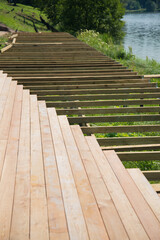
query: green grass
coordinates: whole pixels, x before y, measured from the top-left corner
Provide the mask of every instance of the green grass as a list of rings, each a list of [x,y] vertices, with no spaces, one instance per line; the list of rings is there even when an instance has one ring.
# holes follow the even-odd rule
[[[20,31],[31,32],[35,32],[33,25],[33,20],[39,32],[40,31],[47,31],[47,28],[41,22],[39,17],[40,15],[46,20],[47,20],[46,16],[37,9],[30,6],[25,5],[21,4],[17,4],[17,6],[10,5],[6,2],[8,1],[1,0],[0,7],[0,23],[2,23],[6,25],[10,28],[14,30]],[[23,8],[23,13],[22,11]]]
[[[8,38],[9,34],[8,34],[6,35],[5,35],[1,37],[0,38],[0,48],[1,50],[4,46],[5,47],[6,44],[5,44],[8,40]]]
[[[132,50],[133,49],[129,48],[128,52],[124,50],[123,44],[118,44],[114,42],[112,38],[106,34],[100,34],[96,32],[87,30],[83,32],[77,34],[77,38],[82,41],[104,54],[119,62],[130,69],[137,72],[141,75],[154,74],[160,74],[160,64],[154,60],[149,60],[147,57],[145,61],[139,58],[138,58],[132,54]],[[142,170],[160,170],[160,165],[159,161],[138,161],[132,162],[123,162],[126,168],[139,168]],[[97,138],[112,137],[135,137],[156,136],[160,136],[160,132],[148,132],[146,133],[135,132],[131,133],[119,133],[99,134],[95,134]],[[160,122],[122,122],[124,123],[116,122],[111,123],[101,123],[91,124],[91,126],[109,126],[130,125],[145,125],[160,124]],[[152,79],[153,82],[157,82],[160,87],[160,79]],[[137,107],[136,105],[131,107]],[[134,115],[133,113],[129,115]]]

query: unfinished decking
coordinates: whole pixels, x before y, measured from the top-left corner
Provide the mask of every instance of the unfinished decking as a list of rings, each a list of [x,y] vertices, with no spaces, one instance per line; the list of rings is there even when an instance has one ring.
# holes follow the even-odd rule
[[[54,108],[47,108],[44,101],[37,101],[37,95],[30,95],[29,90],[23,90],[23,86],[18,84],[9,77],[1,73],[0,76],[0,239],[3,240],[62,240],[88,240],[105,240],[109,239],[113,240],[128,239],[145,240],[149,239],[160,240],[160,199],[156,193],[140,171],[137,169],[126,170],[114,151],[102,151],[94,136],[90,136],[84,137],[83,133],[78,125],[70,126],[66,116],[57,116],[56,112]]]
[[[84,136],[84,134],[103,133],[118,131],[122,132],[137,131],[147,132],[160,130],[159,125],[159,105],[149,106],[143,106],[147,104],[159,104],[159,90],[154,83],[151,83],[117,63],[77,40],[67,33],[41,34],[24,34],[13,36],[14,42],[11,47],[0,56],[0,77],[0,240],[92,240],[123,240],[127,239],[136,240],[160,240],[160,198],[139,169],[125,169],[119,158],[123,159],[138,160],[134,157],[148,160],[159,159],[159,137],[136,140],[121,139],[115,143],[113,138],[105,138],[104,142],[93,136]],[[123,121],[156,121],[157,125],[119,126],[101,126],[96,127],[91,124],[98,120],[101,124],[105,121],[113,123],[117,118]],[[160,171],[145,173],[149,180],[159,180]],[[159,186],[155,185],[154,187],[159,193]],[[129,114],[139,113],[137,117]],[[127,106],[137,104],[132,108]],[[147,153],[140,150],[149,150]],[[141,99],[144,95],[147,99]],[[135,148],[139,152],[134,152]]]
[[[104,150],[115,150],[122,161],[139,160],[160,160],[160,98],[160,89],[153,83],[111,59],[66,33],[42,33],[38,34],[26,33],[19,33],[12,45],[12,47],[2,54],[0,60],[0,68],[20,84],[23,84],[25,89],[30,89],[31,94],[37,94],[39,100],[45,100],[48,107],[55,107],[57,111],[58,115],[67,115],[70,124],[79,124],[84,134],[90,135],[95,134],[98,142]],[[125,137],[125,133],[129,134],[129,137]],[[135,133],[140,136],[134,137]],[[126,127],[126,122],[129,123]],[[160,179],[160,173],[158,179]]]

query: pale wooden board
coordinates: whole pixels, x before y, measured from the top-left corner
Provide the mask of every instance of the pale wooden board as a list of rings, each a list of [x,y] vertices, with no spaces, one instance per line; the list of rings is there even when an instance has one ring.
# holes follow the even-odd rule
[[[51,128],[53,143],[54,143],[56,158],[59,174],[62,191],[65,209],[66,215],[69,231],[70,239],[73,240],[83,240],[81,239],[88,240],[89,238],[88,233],[86,225],[81,207],[76,187],[71,168],[66,150],[63,138],[59,124],[55,109],[51,108],[48,111]]]
[[[50,126],[49,122],[48,113],[46,107],[45,102],[40,102],[38,103],[39,109],[40,122],[41,130],[42,145],[44,164],[45,175],[46,187],[47,194],[48,212],[49,224],[50,236],[50,240],[69,240],[69,238],[66,219],[63,200],[62,195],[57,166],[55,156],[55,151],[53,145]]]
[[[115,205],[121,219],[124,225],[129,237],[129,239],[138,240],[144,240],[149,239],[135,212],[120,184],[111,167],[108,162],[107,162],[104,154],[99,147],[99,146],[94,136],[90,136],[92,137],[86,137],[88,143],[91,150],[96,163],[98,167],[112,199]]]
[[[5,77],[6,79],[5,74],[4,76],[1,72],[0,74],[0,95],[2,92],[3,86],[5,81]]]
[[[119,181],[134,209],[148,235],[150,239],[159,240],[160,232],[160,223],[149,206],[139,190],[131,177],[114,151],[105,151],[104,153],[106,157],[106,161],[108,161]]]
[[[90,239],[94,240],[101,239],[109,239],[107,235],[105,227],[100,213],[98,208],[97,203],[91,188],[84,166],[77,147],[73,136],[66,116],[59,116],[58,118],[59,120],[65,144],[68,154],[70,163],[72,168],[73,175],[75,180],[76,186],[81,204],[83,213],[87,226],[90,238]],[[76,137],[79,138],[78,134]]]
[[[154,213],[157,217],[160,222],[160,199],[155,191],[152,187],[152,186],[145,177],[142,172],[138,169],[128,169],[128,171],[130,175],[134,181],[144,197],[152,209]]]
[[[9,93],[10,83],[11,83],[11,79],[7,78],[5,81],[4,86],[3,84],[2,92],[0,94],[0,120],[1,120],[3,113],[7,97]]]
[[[101,214],[107,231],[109,236],[109,239],[119,239],[120,237],[123,239],[129,239],[123,225],[119,216],[116,210],[112,200],[105,185],[103,180],[94,160],[87,143],[79,127],[80,126],[72,126],[71,128],[79,151],[85,168],[87,174],[92,188]],[[71,157],[74,158],[74,155]],[[103,239],[105,238],[101,238],[99,239]],[[86,194],[85,192],[84,195]]]
[[[11,120],[13,108],[15,95],[16,89],[16,87],[17,83],[15,82],[11,82],[9,93],[5,106],[5,108],[3,112],[3,115],[0,122],[0,139],[3,140],[7,140],[9,132],[9,131]]]
[[[48,214],[47,209],[47,203],[45,187],[44,171],[43,164],[43,162],[41,140],[40,130],[39,117],[37,102],[37,97],[33,94],[30,98],[31,120],[31,202],[30,233],[30,239],[33,240],[37,239],[40,240],[49,240]]]
[[[154,190],[155,191],[159,193],[160,193],[160,183],[155,183],[157,184],[151,184],[151,185]]]
[[[3,86],[2,91],[0,95],[0,120],[1,120],[5,106],[5,105],[7,98],[7,97],[9,93],[9,89],[11,80],[8,78],[4,80],[6,81],[5,82]],[[0,140],[0,177],[1,179],[1,175],[3,167],[5,153],[7,144],[7,140]],[[1,121],[0,122],[0,126],[1,125]]]
[[[17,172],[16,177],[15,192],[14,199],[13,212],[11,229],[10,240],[29,240],[29,236],[30,212],[30,105],[29,90],[24,90],[23,93],[22,112],[21,121],[20,134],[19,149],[18,153]]]
[[[0,179],[1,181],[1,177],[4,161],[5,155],[7,144],[7,140],[0,140]]]
[[[18,147],[18,142],[20,126],[21,113],[22,95],[22,87],[18,85],[17,89],[16,94],[13,111],[12,119],[9,133],[9,137],[5,158],[3,170],[0,185],[0,235],[0,239],[3,240],[7,240],[9,239],[10,229],[11,220],[13,203],[14,193],[15,184],[16,168],[17,163]]]

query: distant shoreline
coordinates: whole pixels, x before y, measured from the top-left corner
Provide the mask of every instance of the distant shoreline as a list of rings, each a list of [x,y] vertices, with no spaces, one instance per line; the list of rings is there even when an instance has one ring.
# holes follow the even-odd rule
[[[157,11],[153,11],[149,12],[145,10],[147,9],[141,9],[137,10],[127,10],[126,9],[125,14],[130,13],[155,13],[160,12],[160,9],[156,10]]]

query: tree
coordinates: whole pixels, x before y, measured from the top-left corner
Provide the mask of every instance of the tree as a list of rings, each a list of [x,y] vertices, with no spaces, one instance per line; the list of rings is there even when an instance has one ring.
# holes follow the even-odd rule
[[[60,18],[61,23],[64,29],[68,31],[75,32],[86,29],[91,30],[95,30],[100,32],[103,33],[105,32],[117,38],[120,34],[121,30],[123,26],[122,18],[124,14],[124,9],[122,5],[119,0],[100,0],[102,1],[97,0],[91,1],[93,0],[63,0],[63,6]]]
[[[139,0],[139,2],[142,8],[146,8],[145,7],[146,0]]]
[[[141,8],[141,7],[139,2],[135,0],[131,0],[131,2],[130,0],[127,6],[127,9],[132,10],[137,10]]]
[[[156,3],[150,0],[148,0],[146,3],[146,9],[148,12],[152,12],[156,10]]]

